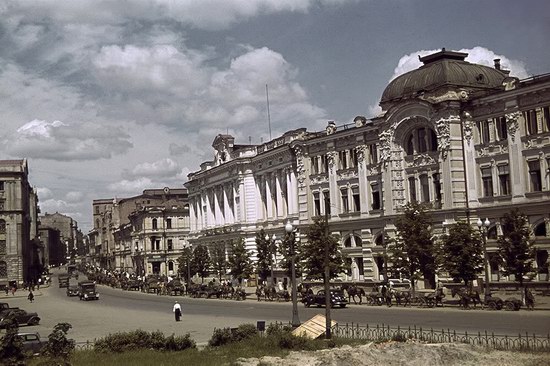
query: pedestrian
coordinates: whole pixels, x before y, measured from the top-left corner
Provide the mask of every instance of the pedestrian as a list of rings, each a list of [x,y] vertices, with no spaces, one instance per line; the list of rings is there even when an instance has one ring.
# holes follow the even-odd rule
[[[34,300],[34,295],[32,291],[33,290],[30,290],[28,296],[28,300],[32,303]]]
[[[175,315],[175,319],[176,321],[180,321],[181,315],[181,307],[177,300],[175,303],[173,307],[173,311]]]

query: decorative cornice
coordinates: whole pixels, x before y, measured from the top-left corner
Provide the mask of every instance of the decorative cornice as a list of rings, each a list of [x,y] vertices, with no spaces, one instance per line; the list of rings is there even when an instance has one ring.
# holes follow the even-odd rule
[[[379,134],[380,152],[380,160],[384,165],[388,162],[391,156],[391,145],[393,141],[394,135],[394,128],[393,126]]]

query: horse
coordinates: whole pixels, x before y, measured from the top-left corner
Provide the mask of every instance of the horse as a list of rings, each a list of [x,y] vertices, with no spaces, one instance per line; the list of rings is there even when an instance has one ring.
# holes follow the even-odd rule
[[[525,290],[525,303],[527,310],[534,310],[535,298],[532,292],[529,288],[526,287]]]
[[[348,303],[351,303],[352,298],[355,305],[356,303],[357,305],[356,296],[359,298],[359,304],[362,304],[362,297],[366,296],[364,289],[354,284],[350,285],[346,284],[342,286],[342,290],[345,290],[348,295]]]
[[[390,295],[394,295],[392,296],[395,297],[396,301],[396,305],[399,306],[403,303],[403,306],[406,307],[406,306],[411,304],[411,290],[397,290],[392,288],[390,291]]]
[[[451,294],[453,298],[458,294],[459,300],[459,306],[463,306],[463,309],[470,309],[469,303],[472,302],[475,309],[478,302],[480,303],[483,309],[484,306],[478,291],[472,290],[466,290],[465,288],[461,288],[453,287],[451,290]]]

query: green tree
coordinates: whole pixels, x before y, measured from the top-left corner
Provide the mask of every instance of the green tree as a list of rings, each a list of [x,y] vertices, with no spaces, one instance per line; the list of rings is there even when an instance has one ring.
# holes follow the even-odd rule
[[[70,365],[69,359],[71,355],[75,348],[75,341],[72,339],[68,339],[67,336],[68,331],[72,328],[72,325],[68,323],[59,323],[54,326],[54,330],[53,330],[48,337],[48,341],[42,351],[42,354],[49,357],[53,359],[62,359],[65,365]],[[59,364],[57,361],[55,364]]]
[[[271,254],[271,240],[266,240],[265,236],[266,236],[264,229],[261,229],[256,235],[255,240],[256,244],[257,256],[256,267],[259,278],[262,281],[266,281],[270,273],[273,263],[273,257]]]
[[[300,258],[303,272],[308,279],[325,279],[325,260],[328,260],[329,272],[329,280],[336,277],[345,270],[344,257],[339,249],[338,239],[328,233],[328,223],[323,219],[317,218],[308,228],[306,233],[307,241],[301,245],[301,253]]]
[[[241,284],[243,278],[247,278],[251,276],[254,272],[254,267],[250,258],[250,253],[246,249],[244,239],[240,237],[240,239],[233,243],[232,242],[231,249],[232,253],[231,254],[228,261],[230,270],[233,277],[237,279],[239,284]]]
[[[391,239],[388,247],[392,265],[393,272],[400,272],[401,274],[409,277],[414,291],[416,281],[422,276],[430,284],[432,288],[435,287],[436,255],[436,250],[432,239],[431,224],[431,216],[427,210],[427,206],[414,202],[405,205],[403,214],[397,217],[395,221],[395,225],[397,230],[397,236]]]
[[[25,356],[23,349],[22,343],[19,337],[17,337],[18,329],[18,325],[13,314],[5,318],[6,326],[6,332],[2,338],[0,342],[0,359],[1,364],[10,365],[17,365],[24,364]]]
[[[515,209],[511,212],[506,214],[501,221],[503,235],[499,236],[497,240],[498,252],[503,267],[502,272],[505,276],[513,275],[523,289],[524,276],[533,277],[535,273],[533,266],[535,255],[535,249],[533,241],[530,240],[530,230],[527,216]]]
[[[204,278],[208,276],[211,263],[209,253],[207,248],[203,245],[197,245],[193,251],[193,255],[191,264],[195,271],[201,278],[201,282],[204,282]]]
[[[193,253],[192,247],[189,246],[184,248],[181,255],[177,258],[178,264],[178,272],[179,276],[186,279],[189,285],[191,277],[197,273],[192,267],[192,263]]]
[[[222,276],[226,274],[227,267],[227,263],[225,249],[225,244],[220,242],[213,245],[211,253],[211,260],[213,272],[218,275],[220,284],[222,280]]]
[[[450,226],[448,234],[442,237],[438,258],[442,269],[446,271],[452,277],[455,282],[464,282],[466,286],[472,281],[477,278],[478,274],[482,272],[484,260],[483,255],[483,243],[478,230],[474,230],[471,225],[465,222],[459,222]]]
[[[292,240],[294,240],[294,251],[296,256],[295,263],[295,273],[297,278],[300,278],[302,273],[302,267],[300,259],[301,257],[301,248],[300,241],[296,241],[295,233],[285,233],[285,236],[280,245],[279,250],[282,256],[282,258],[279,263],[284,270],[286,274],[290,279],[291,275],[292,245]]]

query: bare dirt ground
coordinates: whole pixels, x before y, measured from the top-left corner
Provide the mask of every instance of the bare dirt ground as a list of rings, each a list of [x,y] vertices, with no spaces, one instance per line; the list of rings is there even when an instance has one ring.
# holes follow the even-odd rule
[[[550,366],[550,353],[531,353],[504,351],[489,350],[464,344],[426,344],[415,342],[387,342],[385,343],[371,343],[356,347],[345,346],[340,348],[311,352],[293,352],[286,358],[268,357],[245,359],[240,359],[236,364],[242,366],[376,366],[380,365],[391,366],[474,366]]]

